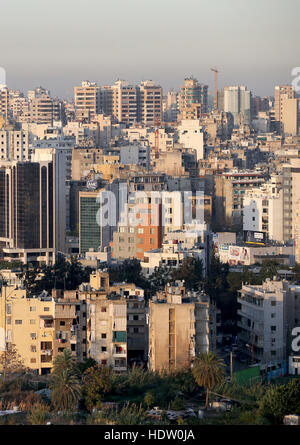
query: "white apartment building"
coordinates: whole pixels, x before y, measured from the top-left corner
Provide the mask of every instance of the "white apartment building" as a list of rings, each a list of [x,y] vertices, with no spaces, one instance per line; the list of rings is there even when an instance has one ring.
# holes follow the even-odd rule
[[[233,115],[234,121],[235,126],[239,125],[240,121],[240,116],[242,116],[245,124],[250,124],[251,120],[251,92],[247,90],[246,86],[229,86],[224,88],[224,111],[229,112]]]
[[[272,281],[268,279],[261,285],[244,285],[239,292],[238,303],[239,307],[238,312],[239,319],[238,324],[240,331],[238,335],[238,341],[244,345],[244,351],[254,360],[259,361],[262,365],[279,364],[287,360],[287,356],[290,349],[290,334],[292,329],[299,324],[300,318],[300,308],[297,304],[300,294],[300,286],[291,285],[286,281]]]
[[[264,184],[259,188],[250,189],[245,191],[243,202],[243,231],[265,232],[268,239],[280,242],[284,242],[283,229],[283,198],[282,181],[280,176],[273,176],[269,183]]]
[[[14,160],[19,161],[23,161],[30,160],[31,156],[30,139],[30,135],[28,130],[0,130],[0,161],[12,161]]]
[[[204,142],[204,128],[201,124],[201,121],[197,119],[187,119],[181,121],[181,125],[178,128],[179,143],[183,145],[184,148],[192,149],[196,151],[197,157],[197,161],[204,158],[205,153]]]

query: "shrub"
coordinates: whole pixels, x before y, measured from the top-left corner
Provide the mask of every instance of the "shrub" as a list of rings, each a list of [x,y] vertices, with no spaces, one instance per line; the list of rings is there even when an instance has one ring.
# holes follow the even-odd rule
[[[273,423],[282,423],[284,415],[293,414],[300,415],[300,381],[296,379],[292,379],[287,385],[282,385],[269,389],[265,395],[262,399],[259,405],[259,410],[260,414]]]

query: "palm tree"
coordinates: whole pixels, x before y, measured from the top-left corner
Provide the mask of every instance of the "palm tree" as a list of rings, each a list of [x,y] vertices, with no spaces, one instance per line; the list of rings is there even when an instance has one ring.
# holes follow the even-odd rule
[[[49,387],[50,387],[51,391],[51,401],[53,405],[56,409],[66,410],[70,410],[75,408],[81,396],[81,387],[80,382],[76,374],[70,369],[62,369],[58,372],[53,373]]]
[[[211,352],[206,353],[201,353],[195,360],[193,364],[192,372],[195,379],[198,385],[206,387],[206,402],[205,407],[207,410],[209,398],[209,391],[215,386],[219,384],[223,381],[225,374],[224,368],[226,366],[223,360],[216,355]]]
[[[64,349],[64,351],[56,356],[55,360],[54,361],[54,366],[53,371],[54,373],[58,373],[62,371],[63,370],[71,370],[74,374],[78,375],[78,370],[76,366],[76,363],[75,358],[72,354],[70,350],[66,349]]]

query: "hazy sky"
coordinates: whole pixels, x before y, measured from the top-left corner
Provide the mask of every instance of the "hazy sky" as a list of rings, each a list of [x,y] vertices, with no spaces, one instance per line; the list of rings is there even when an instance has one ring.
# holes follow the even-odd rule
[[[54,96],[72,97],[73,87],[84,79],[97,81],[101,84],[111,84],[119,77],[133,82],[145,79],[155,80],[166,89],[172,87],[178,89],[185,77],[192,75],[213,88],[213,74],[209,68],[215,66],[220,70],[219,86],[238,84],[246,85],[256,94],[262,95],[273,94],[275,84],[291,83],[291,69],[300,65],[300,33],[299,28],[300,0],[94,0],[0,0],[0,65],[6,69],[8,86],[26,91],[39,85],[49,88]]]

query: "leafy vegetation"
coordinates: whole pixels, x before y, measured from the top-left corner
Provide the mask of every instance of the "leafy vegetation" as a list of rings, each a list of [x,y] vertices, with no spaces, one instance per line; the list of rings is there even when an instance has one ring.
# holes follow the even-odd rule
[[[300,380],[296,379],[292,379],[288,384],[270,388],[262,399],[259,405],[259,410],[261,415],[269,420],[273,423],[282,423],[284,415],[293,414],[300,415]]]
[[[206,387],[206,400],[205,407],[208,408],[209,400],[209,394],[210,390],[223,381],[225,376],[225,371],[224,369],[226,366],[223,360],[216,355],[210,352],[201,354],[194,360],[193,366],[192,373],[198,385]]]

